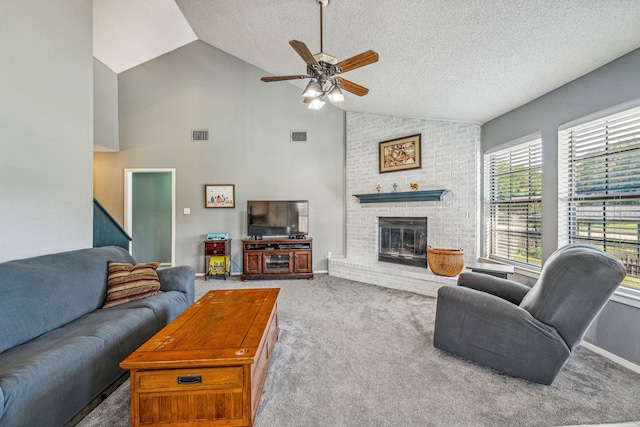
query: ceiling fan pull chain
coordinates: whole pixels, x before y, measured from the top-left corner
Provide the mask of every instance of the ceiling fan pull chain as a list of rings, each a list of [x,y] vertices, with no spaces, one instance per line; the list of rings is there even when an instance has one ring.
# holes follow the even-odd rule
[[[320,52],[324,52],[323,45],[323,4],[320,0],[319,2],[320,10]]]

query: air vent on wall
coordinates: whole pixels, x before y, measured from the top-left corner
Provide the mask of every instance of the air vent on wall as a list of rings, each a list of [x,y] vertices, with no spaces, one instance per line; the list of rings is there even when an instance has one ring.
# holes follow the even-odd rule
[[[291,133],[291,142],[307,142],[307,131],[292,130]]]
[[[209,139],[209,130],[207,129],[192,129],[191,138],[192,141],[208,141]]]

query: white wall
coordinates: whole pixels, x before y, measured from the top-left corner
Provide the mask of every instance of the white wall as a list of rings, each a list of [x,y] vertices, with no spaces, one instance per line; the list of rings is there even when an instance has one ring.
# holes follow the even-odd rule
[[[0,255],[0,261],[20,258],[92,246],[92,151],[93,127],[92,3],[82,0],[70,0],[62,2],[27,0],[0,2],[0,123]]]
[[[228,232],[232,235],[232,272],[239,272],[242,265],[240,240],[247,237],[246,220],[246,201],[266,199],[281,200],[310,200],[310,234],[314,239],[314,270],[327,270],[323,255],[329,251],[339,255],[344,243],[344,113],[328,105],[318,112],[307,110],[300,95],[301,90],[286,82],[264,83],[259,80],[264,72],[201,41],[197,41],[118,75],[119,98],[120,152],[95,154],[96,197],[119,222],[123,224],[123,168],[176,168],[176,263],[191,265],[199,272],[204,272],[203,241],[207,233]],[[208,209],[204,207],[204,184],[235,184],[236,209]],[[190,129],[209,129],[211,141],[207,142],[190,142]],[[290,143],[290,130],[307,130],[309,139],[308,143]],[[183,215],[184,208],[190,208],[191,215]]]
[[[464,249],[466,261],[475,261],[478,254],[478,235],[479,169],[480,125],[473,123],[391,117],[349,112],[347,116],[347,154],[346,165],[347,183],[346,187],[347,201],[347,258],[358,258],[371,261],[377,260],[377,218],[381,216],[415,216],[428,217],[428,246]],[[422,168],[395,172],[379,173],[378,151],[380,142],[412,135],[421,133]],[[382,187],[382,192],[391,192],[394,183],[398,184],[398,191],[409,191],[409,183],[418,183],[420,190],[449,190],[442,201],[360,204],[354,194],[375,193],[378,182]]]
[[[94,149],[97,151],[117,151],[119,147],[118,106],[118,75],[101,62],[95,58],[93,59],[94,69]]]

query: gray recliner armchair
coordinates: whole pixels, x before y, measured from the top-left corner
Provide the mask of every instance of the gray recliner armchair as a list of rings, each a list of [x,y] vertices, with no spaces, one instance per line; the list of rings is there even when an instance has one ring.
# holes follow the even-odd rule
[[[621,262],[596,247],[587,245],[568,245],[555,251],[543,265],[539,278],[532,288],[513,281],[479,273],[460,273],[457,286],[447,285],[439,288],[434,335],[434,346],[448,352],[515,376],[543,384],[551,384],[593,320],[625,277],[625,270]]]

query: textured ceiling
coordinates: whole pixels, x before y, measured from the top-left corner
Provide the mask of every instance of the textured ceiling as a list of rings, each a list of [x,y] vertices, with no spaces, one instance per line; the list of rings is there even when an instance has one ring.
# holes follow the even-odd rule
[[[640,0],[404,0],[382,1],[360,0],[332,0],[324,10],[324,52],[342,60],[370,49],[380,53],[380,62],[344,74],[346,78],[370,89],[368,96],[360,97],[347,93],[342,109],[383,115],[486,122],[640,47]],[[319,7],[316,0],[175,0],[94,0],[94,52],[96,57],[117,73],[198,38],[265,71],[265,75],[305,74],[305,64],[287,42],[294,39],[303,41],[314,54],[320,51]],[[265,83],[273,85],[295,84],[302,88],[305,81]]]

